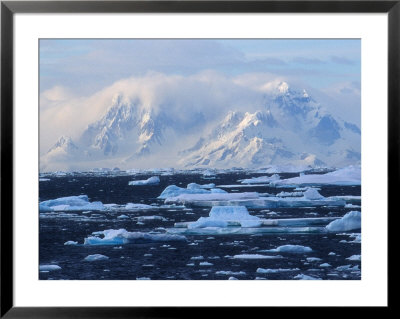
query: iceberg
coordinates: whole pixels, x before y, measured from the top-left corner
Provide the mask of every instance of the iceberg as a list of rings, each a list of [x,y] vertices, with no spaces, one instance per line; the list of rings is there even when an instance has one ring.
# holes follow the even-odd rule
[[[75,196],[63,197],[51,200],[44,201],[39,203],[39,211],[42,212],[65,211],[87,211],[85,210],[100,211],[105,210],[105,207],[102,202],[98,201],[94,202],[89,202],[88,195],[81,195]]]
[[[234,275],[238,276],[242,275],[246,275],[246,272],[242,271],[218,271],[214,274],[219,275]]]
[[[255,271],[258,273],[270,274],[272,273],[289,272],[299,271],[301,269],[297,268],[287,268],[269,269],[259,268]]]
[[[158,176],[154,176],[144,180],[129,181],[128,185],[133,186],[151,185],[158,185],[160,182],[160,178]]]
[[[196,183],[190,183],[187,185],[187,189],[210,189],[215,188],[215,184],[214,183],[204,184],[201,185]]]
[[[129,243],[144,242],[152,242],[175,241],[186,241],[186,237],[181,235],[169,234],[154,234],[139,232],[129,232],[124,229],[120,229],[116,230],[112,229],[91,233],[94,235],[103,235],[103,239],[95,236],[91,236],[84,239],[84,245],[120,245]]]
[[[361,185],[361,166],[347,166],[349,167],[342,168],[335,171],[324,174],[304,174],[298,177],[280,180],[272,182],[275,186],[281,186],[314,185]]]
[[[98,254],[92,254],[94,255],[89,255],[83,259],[86,261],[96,261],[107,260],[110,258],[104,255]]]
[[[194,228],[217,227],[227,227],[230,225],[237,224],[237,226],[246,227],[258,227],[262,225],[260,218],[250,215],[245,206],[214,206],[211,210],[208,217],[201,217],[195,222],[188,224],[188,228]]]
[[[345,259],[352,261],[361,261],[361,255],[353,255],[347,258]]]
[[[272,252],[291,253],[307,253],[312,252],[312,249],[310,247],[299,245],[282,245],[284,246],[280,246],[274,249],[266,250],[261,251],[264,252]]]
[[[346,214],[341,218],[333,221],[325,227],[330,232],[334,232],[349,231],[354,230],[361,229],[361,212],[357,211],[351,211]]]
[[[79,243],[75,241],[68,241],[63,244],[65,245],[76,245]]]
[[[213,188],[212,186],[210,190],[205,189],[212,185],[215,186],[214,184],[201,185],[193,183],[191,183],[187,185],[187,188],[182,188],[175,185],[170,185],[165,188],[158,198],[160,199],[164,199],[171,198],[186,194],[206,194],[223,193],[227,193],[227,192],[221,189]],[[203,187],[206,186],[208,187]]]
[[[217,192],[219,193],[214,192],[212,193],[208,191],[202,192],[193,193],[185,192],[177,195],[173,197],[166,196],[165,203],[182,203],[202,201],[228,201],[233,200],[254,199],[259,199],[258,193],[254,192],[237,193]],[[158,197],[161,198],[163,197]]]
[[[131,203],[127,203],[124,208],[126,210],[139,210],[150,209],[154,209],[154,206],[143,204]]]
[[[280,180],[280,176],[277,174],[275,174],[271,176],[265,176],[255,177],[248,179],[241,180],[241,183],[244,184],[262,184],[269,183]]]
[[[60,266],[56,265],[39,265],[39,271],[51,271],[63,269]]]

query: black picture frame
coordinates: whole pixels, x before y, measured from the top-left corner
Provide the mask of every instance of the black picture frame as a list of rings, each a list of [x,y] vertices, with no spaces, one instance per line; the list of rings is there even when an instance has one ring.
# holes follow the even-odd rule
[[[83,307],[50,308],[42,307],[27,308],[14,306],[13,297],[13,141],[13,19],[15,13],[120,13],[124,12],[155,13],[194,13],[209,12],[222,13],[226,12],[251,13],[263,12],[276,13],[388,13],[388,19],[388,153],[388,212],[399,213],[393,210],[397,207],[395,200],[397,196],[396,185],[399,181],[399,159],[400,129],[399,123],[400,89],[400,0],[392,1],[370,1],[366,0],[352,1],[270,1],[1,1],[1,282],[1,318],[130,318],[134,317],[147,318],[167,318],[190,317],[194,314],[207,316],[211,315],[226,316],[228,309],[235,313],[235,309],[218,308],[212,309],[205,307],[194,310],[183,307],[152,308],[130,307]],[[388,213],[388,246],[393,239],[389,227],[391,217]],[[296,308],[297,315],[308,314],[308,308]],[[390,310],[391,300],[389,296],[388,306],[379,309]],[[339,308],[332,308],[333,315]],[[268,313],[277,308],[269,308]],[[263,307],[254,310],[264,311]]]

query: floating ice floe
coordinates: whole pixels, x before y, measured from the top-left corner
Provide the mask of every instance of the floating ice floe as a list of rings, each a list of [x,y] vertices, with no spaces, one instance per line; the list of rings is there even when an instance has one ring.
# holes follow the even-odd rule
[[[51,179],[45,178],[39,178],[39,182],[51,181],[49,180]]]
[[[282,256],[278,255],[273,256],[269,255],[253,254],[238,254],[240,255],[235,255],[231,258],[236,259],[279,259],[283,258]]]
[[[190,183],[187,185],[187,189],[210,189],[215,188],[215,184],[214,183],[204,184]]]
[[[124,208],[126,210],[141,210],[154,209],[155,207],[150,205],[134,203],[127,203]]]
[[[65,245],[76,245],[79,243],[75,241],[68,241],[63,244]]]
[[[361,228],[361,213],[358,211],[351,211],[343,216],[342,218],[332,221],[331,223],[326,226],[326,228],[329,232],[333,232],[348,231],[359,229]]]
[[[280,180],[272,182],[275,186],[281,186],[285,185],[289,186],[298,185],[355,185],[361,185],[361,166],[349,166],[344,168],[331,172],[324,174],[304,174],[298,177]]]
[[[94,202],[89,202],[88,195],[81,195],[75,196],[63,197],[51,200],[43,201],[39,203],[39,212],[66,211],[72,211],[70,210],[79,211],[84,211],[88,210],[99,211],[105,210],[105,207],[102,202],[98,201]]]
[[[139,216],[134,218],[134,220],[137,220],[139,222],[157,221],[155,220],[163,221],[167,221],[167,219],[161,216],[154,215],[152,216]]]
[[[237,276],[246,275],[246,272],[242,271],[218,271],[214,274],[219,275],[230,275],[234,276],[233,275]]]
[[[157,185],[160,183],[160,179],[158,176],[154,176],[144,180],[129,181],[128,185],[133,186],[153,185]]]
[[[257,227],[261,226],[260,218],[250,215],[247,210],[245,206],[216,206],[211,209],[208,217],[201,217],[195,222],[188,224],[188,228],[194,228],[217,227],[227,227],[234,224],[238,226],[245,227]]]
[[[294,277],[293,278],[293,279],[304,280],[321,280],[321,278],[319,278],[303,274],[299,274]]]
[[[182,188],[175,185],[170,185],[165,188],[158,198],[163,199],[178,197],[179,196],[189,194],[212,194],[227,193],[227,192],[221,189],[216,188],[212,188],[208,190],[209,187],[203,187],[205,186],[216,185],[212,184],[202,185],[191,183],[187,185],[187,188]]]
[[[271,176],[266,176],[254,177],[249,179],[245,179],[241,180],[241,183],[244,184],[267,184],[276,181],[280,180],[280,176],[277,174],[275,174]]]
[[[104,255],[98,254],[92,254],[94,255],[89,255],[83,259],[86,261],[95,261],[108,260],[109,258],[109,257]]]
[[[84,239],[84,245],[120,245],[129,243],[144,242],[152,242],[175,241],[186,241],[186,237],[181,235],[169,234],[154,234],[139,232],[129,232],[124,229],[120,229],[116,230],[112,229],[91,233],[94,235],[103,235],[103,238],[92,236]]]
[[[353,255],[347,258],[345,259],[352,261],[361,261],[361,255]]]
[[[339,271],[358,271],[360,270],[358,265],[353,266],[351,265],[344,265],[342,266],[336,267],[336,270]]]
[[[289,272],[293,272],[301,270],[298,268],[287,268],[269,269],[259,268],[255,271],[258,273],[270,274],[272,273]]]
[[[56,265],[39,265],[39,271],[51,271],[63,269],[60,266]]]
[[[312,249],[310,247],[299,245],[282,245],[284,246],[280,246],[274,249],[266,250],[262,250],[262,252],[271,252],[290,253],[307,253],[312,252]]]

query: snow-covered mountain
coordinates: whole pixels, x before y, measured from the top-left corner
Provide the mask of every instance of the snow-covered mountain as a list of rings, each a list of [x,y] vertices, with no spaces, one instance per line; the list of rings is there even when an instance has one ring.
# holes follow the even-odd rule
[[[155,163],[159,162],[170,167],[234,167],[260,167],[272,164],[285,164],[323,166],[340,166],[360,163],[361,130],[356,124],[347,122],[329,113],[326,108],[315,100],[304,90],[293,89],[285,82],[280,82],[267,92],[260,93],[260,100],[251,111],[243,111],[244,107],[240,109],[233,109],[222,118],[211,119],[201,112],[192,112],[190,117],[171,112],[171,101],[167,101],[156,106],[146,105],[138,98],[133,99],[121,94],[115,95],[104,115],[89,125],[74,143],[69,137],[61,137],[47,153],[41,157],[41,166],[43,170],[66,169],[71,161],[85,163],[81,167],[100,166],[103,160],[105,165],[131,168],[149,165],[150,158]]]
[[[276,88],[272,94],[265,97],[265,102],[256,113],[231,111],[206,138],[202,138],[201,146],[191,149],[190,153],[184,151],[185,157],[179,162],[185,166],[205,166],[218,167],[231,166],[254,167],[270,164],[291,164],[320,166],[325,165],[345,165],[360,161],[360,129],[355,125],[334,117],[325,110],[322,106],[312,99],[305,90],[299,91],[291,89],[287,83],[282,82]]]

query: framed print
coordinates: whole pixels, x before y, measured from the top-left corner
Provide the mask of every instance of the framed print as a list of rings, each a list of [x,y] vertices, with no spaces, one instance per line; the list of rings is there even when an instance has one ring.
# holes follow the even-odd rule
[[[396,1],[76,1],[2,1],[1,6],[1,299],[1,315],[8,317],[177,317],[190,315],[190,306],[205,314],[212,307],[255,307],[261,311],[283,307],[389,307],[388,239],[389,209],[393,205],[394,183],[398,182],[399,26],[400,4]]]

